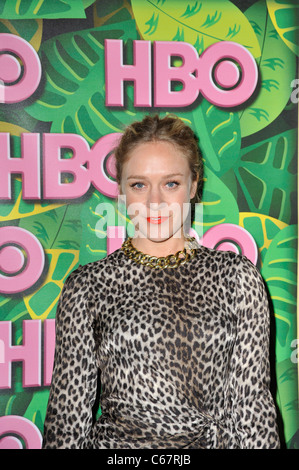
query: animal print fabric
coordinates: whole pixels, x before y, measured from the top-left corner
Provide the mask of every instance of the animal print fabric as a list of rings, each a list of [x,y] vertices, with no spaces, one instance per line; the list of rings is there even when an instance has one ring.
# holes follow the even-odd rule
[[[275,406],[269,390],[269,314],[267,296],[261,276],[255,266],[245,257],[229,252],[216,251],[201,246],[197,249],[195,258],[177,268],[155,269],[139,264],[128,258],[120,248],[101,260],[81,266],[71,273],[64,286],[57,309],[55,362],[44,430],[43,449],[89,449],[228,449],[279,448]],[[96,394],[100,390],[101,415],[95,421],[94,414]],[[99,386],[98,372],[102,381]]]

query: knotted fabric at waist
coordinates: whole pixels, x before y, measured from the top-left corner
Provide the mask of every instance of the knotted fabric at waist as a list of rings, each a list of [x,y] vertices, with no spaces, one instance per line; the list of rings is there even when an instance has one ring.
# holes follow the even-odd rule
[[[124,410],[120,413],[117,411],[111,414],[103,413],[99,421],[106,430],[113,440],[126,441],[128,448],[135,443],[146,448],[201,448],[220,449],[238,447],[234,440],[233,423],[230,416],[224,416],[219,419],[213,417],[204,411],[196,409],[193,407],[183,407],[175,411],[171,408],[167,409],[164,407],[147,410],[135,408],[131,404]]]

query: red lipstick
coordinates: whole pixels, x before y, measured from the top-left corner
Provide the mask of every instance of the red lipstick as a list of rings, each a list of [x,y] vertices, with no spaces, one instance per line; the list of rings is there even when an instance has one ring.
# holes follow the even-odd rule
[[[159,224],[163,223],[164,221],[168,219],[168,217],[148,217],[147,220],[148,223]]]

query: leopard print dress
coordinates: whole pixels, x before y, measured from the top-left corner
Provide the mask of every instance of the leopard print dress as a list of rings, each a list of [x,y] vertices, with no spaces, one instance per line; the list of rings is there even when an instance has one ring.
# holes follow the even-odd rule
[[[44,429],[43,449],[70,448],[117,449],[228,449],[279,448],[275,406],[269,390],[269,314],[267,296],[262,279],[257,269],[244,257],[233,253],[213,250],[200,246],[194,258],[176,268],[157,269],[139,264],[127,257],[121,247],[103,259],[77,268],[67,279],[60,298],[56,318],[56,345],[53,375]],[[101,415],[94,419],[95,400],[100,388]]]

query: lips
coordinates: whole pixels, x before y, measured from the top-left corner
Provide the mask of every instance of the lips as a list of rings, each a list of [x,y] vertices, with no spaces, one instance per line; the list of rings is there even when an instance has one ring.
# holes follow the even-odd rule
[[[166,221],[167,219],[168,221],[168,217],[148,217],[147,219],[148,223],[156,224],[160,224]]]

